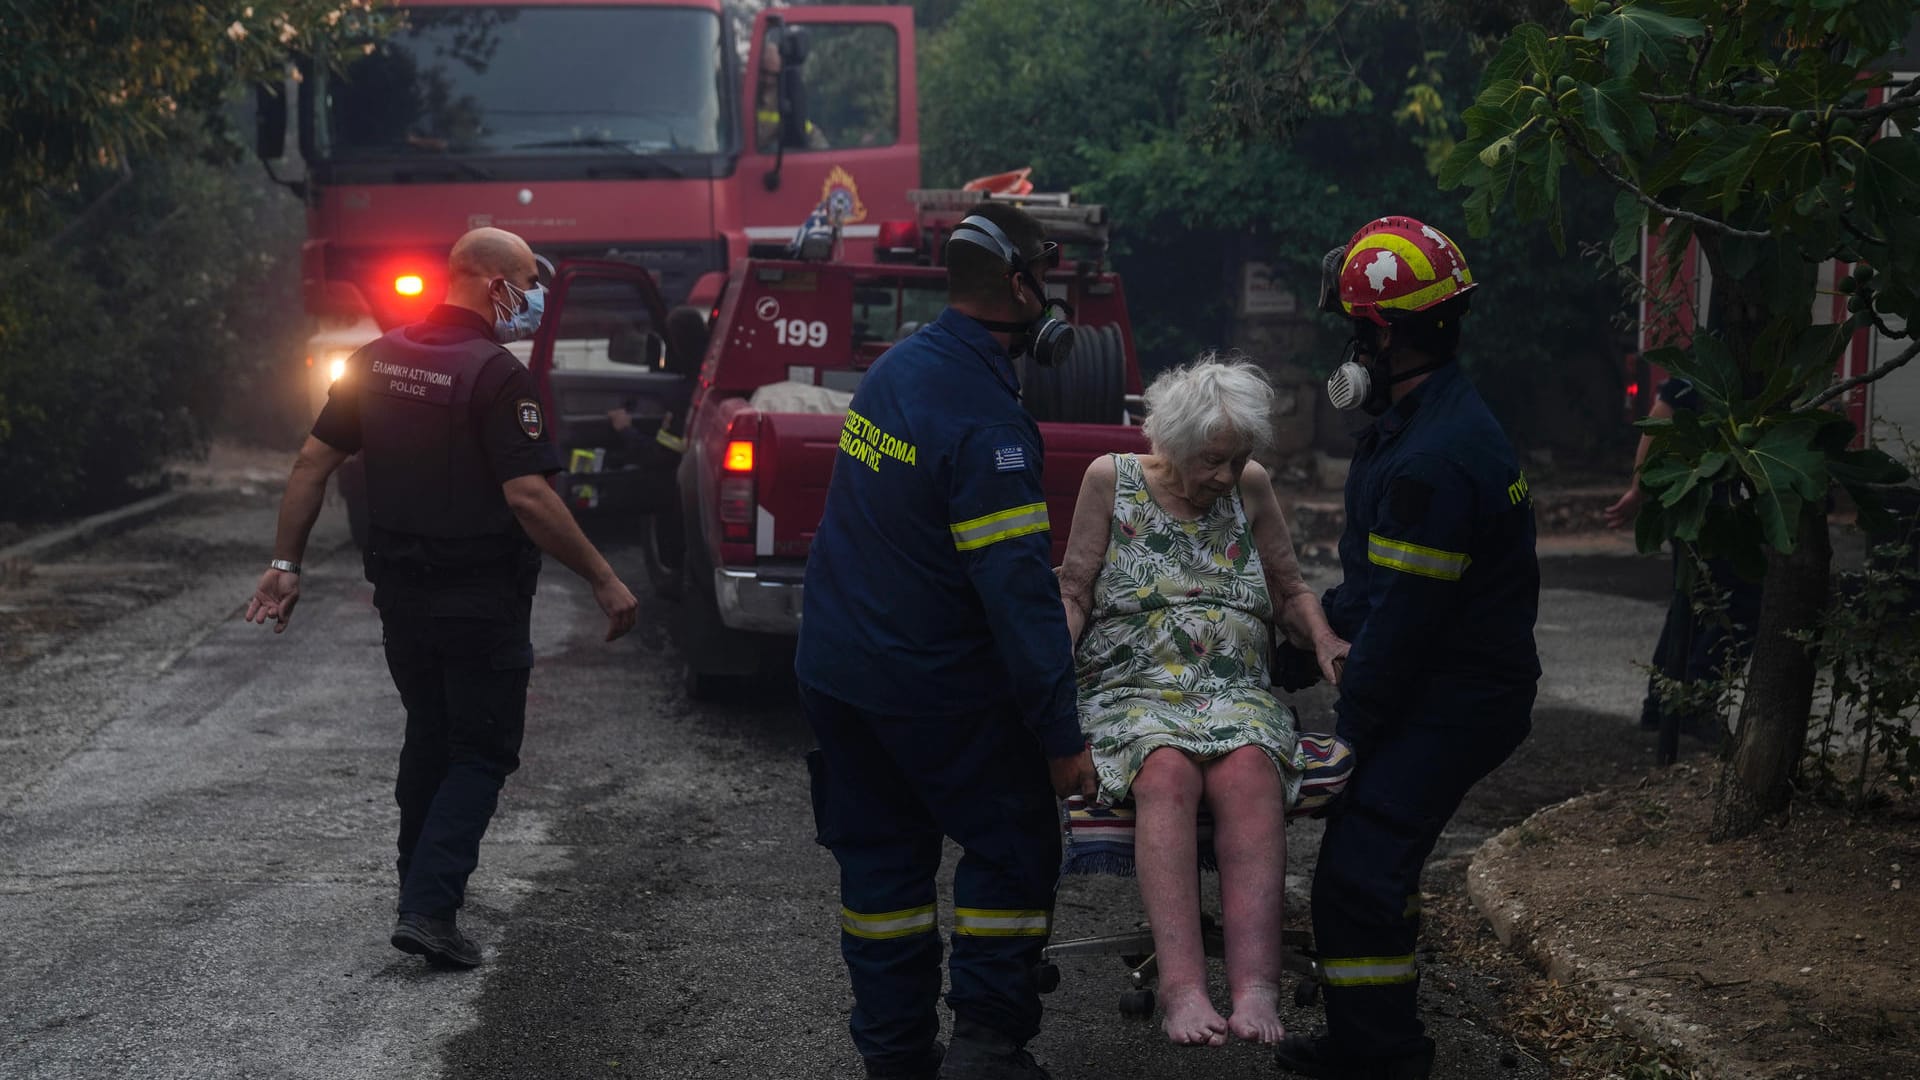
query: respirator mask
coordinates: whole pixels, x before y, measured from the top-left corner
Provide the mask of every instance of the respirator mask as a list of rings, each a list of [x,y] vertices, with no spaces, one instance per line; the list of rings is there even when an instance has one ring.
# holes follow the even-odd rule
[[[1052,242],[1043,243],[1039,255],[1022,261],[1017,250],[1001,229],[988,218],[978,214],[966,217],[949,236],[948,244],[969,243],[989,250],[1009,266],[1009,276],[1021,277],[1035,296],[1041,298],[1041,310],[1033,319],[1024,321],[976,320],[988,330],[1012,333],[1011,355],[1030,354],[1038,365],[1051,367],[1065,364],[1070,357],[1076,340],[1072,305],[1061,299],[1048,297],[1040,280],[1031,270],[1038,264],[1050,270],[1058,268],[1061,258],[1059,246]]]
[[[1341,362],[1327,380],[1327,389],[1331,405],[1342,411],[1359,409],[1371,416],[1383,415],[1392,405],[1391,386],[1435,370],[1449,361],[1439,360],[1394,374],[1390,360],[1391,345],[1385,350],[1377,349],[1372,321],[1348,316],[1354,333],[1344,348]],[[1339,279],[1347,248],[1341,247],[1330,250],[1323,259],[1319,309],[1332,314],[1349,315],[1339,297]]]

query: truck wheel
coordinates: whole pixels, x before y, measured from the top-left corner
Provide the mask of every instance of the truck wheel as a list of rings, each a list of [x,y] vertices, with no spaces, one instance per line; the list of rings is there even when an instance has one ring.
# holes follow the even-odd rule
[[[684,532],[680,514],[676,511],[664,511],[650,516],[643,526],[642,547],[646,573],[655,596],[666,601],[680,601],[684,595]]]

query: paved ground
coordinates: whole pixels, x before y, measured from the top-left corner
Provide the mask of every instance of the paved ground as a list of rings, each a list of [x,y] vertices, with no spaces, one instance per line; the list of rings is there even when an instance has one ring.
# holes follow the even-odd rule
[[[784,689],[718,707],[681,698],[663,611],[650,607],[629,639],[603,646],[588,593],[551,565],[534,612],[537,651],[524,766],[508,785],[465,920],[489,946],[489,965],[475,974],[435,974],[384,943],[392,904],[390,787],[401,716],[381,659],[379,627],[337,517],[324,521],[295,624],[283,637],[234,620],[272,531],[270,496],[198,495],[175,514],[45,572],[92,581],[92,603],[125,605],[127,614],[48,635],[0,676],[0,1077],[15,1078],[327,1077],[826,1077],[859,1075],[843,1029],[849,1000],[836,952],[833,863],[812,841],[801,755],[809,741]],[[1658,628],[1662,565],[1615,558],[1552,563],[1539,637],[1548,662],[1536,737],[1494,793],[1463,810],[1428,887],[1454,888],[1461,853],[1532,807],[1599,782],[1590,762],[1644,751],[1630,724],[1641,678],[1633,668]],[[1113,1009],[1122,969],[1090,960],[1068,965],[1036,1049],[1060,1077],[1276,1076],[1258,1048],[1180,1052]],[[1524,1057],[1497,1069],[1505,1045],[1484,1029],[1492,995],[1476,974],[1441,964],[1428,972],[1428,1001],[1447,1077],[1548,1075]],[[1138,918],[1131,882],[1074,880],[1061,897],[1060,934],[1120,929]],[[1293,827],[1292,890],[1303,897],[1319,829],[1311,822]],[[609,553],[632,580],[642,578],[633,548],[614,542]]]

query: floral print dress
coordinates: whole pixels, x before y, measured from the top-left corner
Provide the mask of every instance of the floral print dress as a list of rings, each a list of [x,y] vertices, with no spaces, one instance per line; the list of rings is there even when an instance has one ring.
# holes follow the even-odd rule
[[[1282,774],[1288,805],[1299,787],[1295,717],[1270,691],[1269,662],[1273,606],[1237,486],[1194,522],[1173,517],[1152,497],[1138,456],[1115,454],[1116,490],[1106,554],[1094,584],[1091,617],[1076,652],[1080,719],[1090,741],[1103,803],[1122,803],[1150,751],[1172,746],[1203,762],[1252,744],[1264,750]]]

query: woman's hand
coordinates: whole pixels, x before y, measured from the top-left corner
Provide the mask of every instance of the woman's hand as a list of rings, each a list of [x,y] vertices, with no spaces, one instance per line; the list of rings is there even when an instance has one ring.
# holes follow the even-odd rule
[[[1313,643],[1314,653],[1323,677],[1332,685],[1338,686],[1343,671],[1344,663],[1351,650],[1351,644],[1329,630],[1316,634]]]

